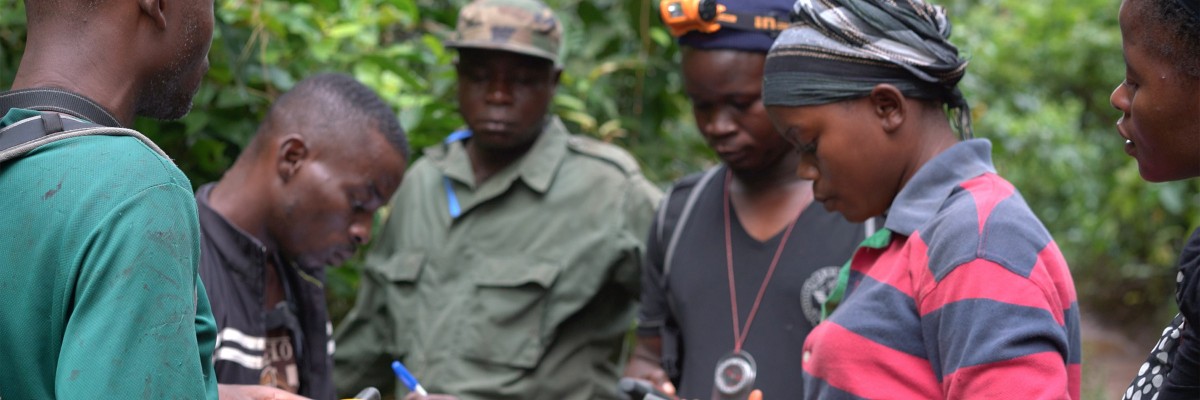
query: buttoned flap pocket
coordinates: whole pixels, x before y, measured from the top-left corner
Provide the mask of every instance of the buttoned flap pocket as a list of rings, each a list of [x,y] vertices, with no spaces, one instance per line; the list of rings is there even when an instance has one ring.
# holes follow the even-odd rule
[[[471,358],[492,363],[522,368],[533,368],[543,354],[548,337],[546,324],[547,298],[559,274],[559,266],[551,262],[525,257],[489,257],[478,264],[480,268],[475,271],[475,293],[469,304],[463,342],[468,344],[465,355]]]
[[[398,253],[389,258],[382,266],[382,274],[389,281],[394,283],[409,284],[415,283],[419,277],[425,263],[425,257],[424,253],[408,252],[403,253]]]
[[[367,266],[381,278],[383,297],[385,303],[376,305],[381,308],[377,312],[385,314],[391,322],[386,328],[391,331],[390,336],[394,337],[394,342],[385,345],[396,347],[392,350],[396,354],[408,354],[415,342],[415,332],[413,328],[421,316],[415,315],[419,309],[416,305],[419,301],[417,283],[426,264],[426,255],[419,252],[394,253],[386,258],[374,259],[367,257]]]

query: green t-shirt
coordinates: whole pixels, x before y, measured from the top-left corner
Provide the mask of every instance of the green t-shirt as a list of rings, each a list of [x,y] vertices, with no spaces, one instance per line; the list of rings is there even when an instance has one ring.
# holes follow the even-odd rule
[[[205,292],[198,278],[199,232],[196,208],[188,178],[174,165],[132,136],[87,136],[51,143],[0,165],[0,372],[0,399],[164,398],[217,398],[216,383],[211,360],[216,328]],[[33,115],[27,110],[11,110],[0,122],[0,128]]]

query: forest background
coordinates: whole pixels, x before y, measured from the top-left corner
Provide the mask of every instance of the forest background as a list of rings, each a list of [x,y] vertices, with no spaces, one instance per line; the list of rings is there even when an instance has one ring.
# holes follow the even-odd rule
[[[1124,74],[1116,16],[1120,0],[943,0],[955,28],[951,39],[971,62],[961,86],[972,106],[976,136],[992,139],[997,170],[1016,185],[1037,215],[1043,219],[1071,265],[1085,319],[1132,341],[1085,344],[1085,398],[1110,398],[1102,386],[1117,386],[1087,360],[1115,350],[1143,355],[1173,313],[1174,266],[1184,238],[1200,225],[1200,181],[1151,185],[1141,180],[1113,125],[1120,114],[1109,105],[1108,95]],[[462,125],[454,100],[454,52],[443,47],[463,0],[218,0],[210,69],[190,115],[177,122],[138,120],[135,127],[164,147],[197,186],[218,179],[252,135],[272,100],[306,76],[323,71],[344,71],[377,90],[398,112],[416,150],[431,145]],[[660,186],[717,162],[695,129],[688,100],[682,91],[678,49],[657,16],[657,0],[548,0],[565,25],[564,74],[552,109],[575,131],[628,148],[641,162],[647,176]],[[20,0],[0,0],[0,88],[9,87],[23,51],[25,36],[24,6]],[[360,257],[329,273],[328,294],[335,323],[354,302]],[[1133,375],[1137,361],[1125,371],[1106,371],[1117,377]]]

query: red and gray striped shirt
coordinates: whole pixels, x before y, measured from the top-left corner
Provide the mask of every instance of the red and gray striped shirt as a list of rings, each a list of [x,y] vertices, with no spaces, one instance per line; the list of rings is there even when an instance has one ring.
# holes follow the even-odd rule
[[[803,358],[806,399],[894,398],[899,399],[991,398],[996,399],[1078,399],[1080,395],[1080,335],[1078,306],[1073,282],[1065,260],[1051,236],[1011,184],[996,174],[990,159],[991,143],[981,138],[958,143],[923,166],[897,196],[888,214],[885,228],[893,233],[879,248],[861,247],[851,261],[850,282],[844,301],[829,319],[817,326],[805,341]]]

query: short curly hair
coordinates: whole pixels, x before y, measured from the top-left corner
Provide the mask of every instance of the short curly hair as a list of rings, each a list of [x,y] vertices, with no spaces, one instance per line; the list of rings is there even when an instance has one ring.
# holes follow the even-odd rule
[[[354,123],[365,123],[368,128],[378,131],[406,161],[411,154],[406,134],[392,108],[373,90],[352,77],[339,73],[319,73],[306,78],[274,101],[254,140],[248,148],[256,152],[261,150],[259,137],[266,137],[288,131],[313,132],[309,140],[334,139],[330,142],[340,149],[357,150],[357,144],[366,143],[362,138],[349,136],[362,130]]]
[[[1200,79],[1200,13],[1188,9],[1182,2],[1196,0],[1127,0],[1126,3],[1134,3],[1137,14],[1149,21],[1153,21],[1157,26],[1151,28],[1150,40],[1158,42],[1151,44],[1164,59],[1175,61],[1176,67],[1179,71],[1194,79]]]

